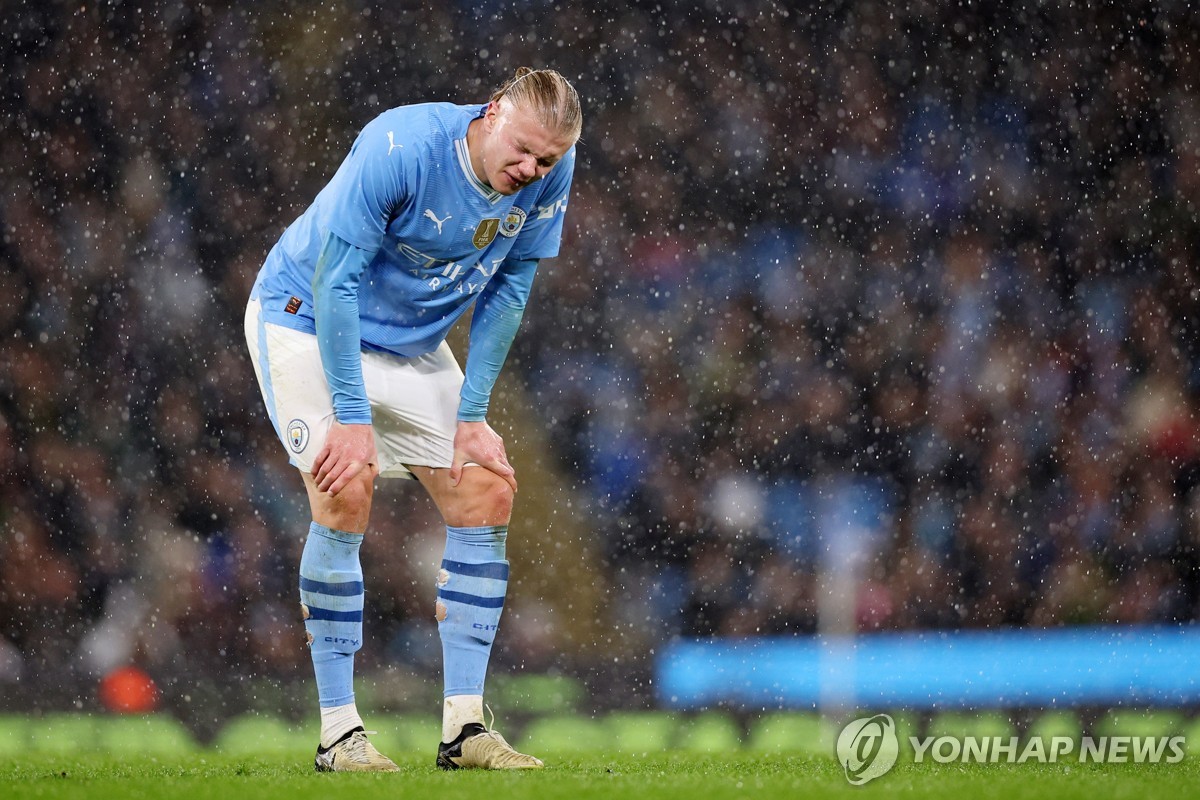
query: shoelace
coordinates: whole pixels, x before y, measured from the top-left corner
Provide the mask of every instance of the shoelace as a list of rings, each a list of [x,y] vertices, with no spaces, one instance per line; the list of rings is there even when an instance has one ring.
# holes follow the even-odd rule
[[[497,739],[506,747],[510,749],[513,749],[499,732],[495,730],[494,725],[495,715],[489,705],[485,703],[485,708],[490,716],[490,724],[485,726],[485,730],[486,734]]]
[[[369,763],[371,759],[371,754],[368,750],[368,748],[374,749],[367,739],[367,735],[376,735],[377,731],[355,731],[346,742],[345,747],[345,752],[351,759],[360,763]]]

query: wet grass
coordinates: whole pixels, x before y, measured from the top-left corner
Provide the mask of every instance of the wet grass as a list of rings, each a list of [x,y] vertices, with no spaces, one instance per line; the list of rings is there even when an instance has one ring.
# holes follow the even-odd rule
[[[833,759],[792,756],[737,755],[724,757],[669,753],[641,757],[597,755],[552,759],[544,771],[511,773],[440,772],[426,756],[398,757],[401,773],[385,775],[314,774],[307,758],[237,757],[204,753],[187,757],[144,757],[105,755],[8,757],[0,761],[0,798],[119,798],[131,800],[175,800],[277,798],[283,800],[328,799],[332,793],[361,800],[404,797],[475,800],[523,800],[603,798],[607,800],[695,800],[772,797],[793,798],[819,797],[1004,798],[1104,798],[1142,800],[1193,796],[1200,781],[1200,761],[1192,757],[1175,765],[1103,764],[948,765],[900,763],[892,772],[863,787],[849,786]]]

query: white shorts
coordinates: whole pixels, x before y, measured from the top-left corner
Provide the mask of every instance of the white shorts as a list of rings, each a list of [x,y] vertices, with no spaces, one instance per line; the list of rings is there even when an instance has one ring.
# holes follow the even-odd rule
[[[370,407],[381,477],[414,478],[407,465],[450,468],[463,374],[446,342],[433,352],[413,359],[371,351],[362,351],[363,377]],[[260,301],[252,300],[246,309],[245,330],[254,369],[272,422],[294,466],[309,472],[336,418],[315,335],[262,321]]]

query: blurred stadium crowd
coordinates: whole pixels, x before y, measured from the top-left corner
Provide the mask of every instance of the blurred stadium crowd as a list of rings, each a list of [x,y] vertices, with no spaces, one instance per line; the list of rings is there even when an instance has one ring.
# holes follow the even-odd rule
[[[525,381],[564,474],[580,495],[599,555],[614,627],[641,649],[674,635],[814,632],[823,571],[859,564],[859,629],[1193,621],[1200,612],[1200,25],[1194,15],[1137,4],[1091,11],[1060,4],[822,4],[818,11],[714,0],[685,12],[639,2],[610,10],[535,2],[453,4],[5,3],[0,219],[0,684],[23,675],[44,693],[133,660],[154,672],[289,678],[308,673],[295,619],[294,573],[306,520],[298,486],[264,415],[240,332],[245,298],[267,248],[333,171],[359,127],[385,107],[424,100],[481,101],[516,65],[554,66],[575,82],[585,102],[585,127],[562,257],[544,266],[510,366]],[[408,578],[407,551],[377,548],[367,572],[392,578],[372,596],[378,662],[434,656],[424,566]],[[373,526],[388,537],[429,529],[405,546],[435,553],[439,534],[427,507],[402,500]]]

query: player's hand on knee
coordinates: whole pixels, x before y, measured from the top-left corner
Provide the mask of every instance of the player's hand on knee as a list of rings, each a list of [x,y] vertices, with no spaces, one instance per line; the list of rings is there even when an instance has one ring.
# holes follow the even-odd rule
[[[311,472],[320,491],[335,495],[360,474],[364,468],[374,468],[377,459],[373,428],[368,424],[344,424],[334,421],[324,445],[314,461]]]
[[[453,486],[459,486],[464,466],[468,462],[476,464],[493,472],[505,480],[515,494],[517,490],[517,483],[514,470],[508,461],[502,438],[485,422],[470,422],[460,421],[457,426],[454,444],[454,455],[449,477]]]

